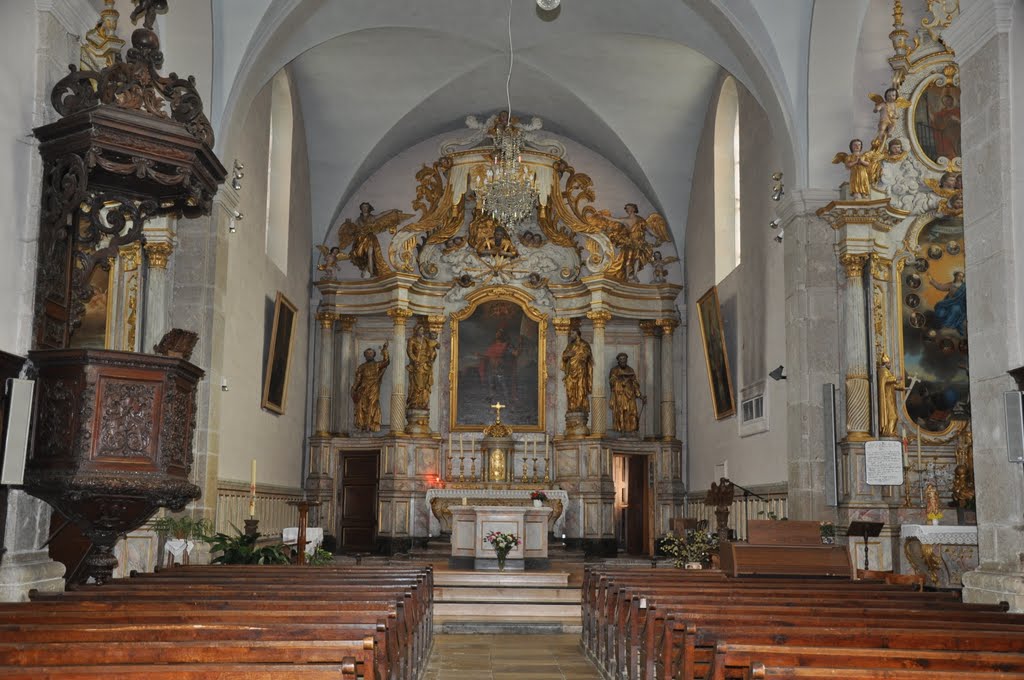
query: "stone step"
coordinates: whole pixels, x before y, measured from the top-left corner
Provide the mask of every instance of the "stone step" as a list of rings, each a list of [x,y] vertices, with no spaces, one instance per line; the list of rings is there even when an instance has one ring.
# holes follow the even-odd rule
[[[446,602],[546,602],[581,603],[581,591],[577,588],[539,587],[516,587],[442,586],[436,586],[434,590],[435,602],[441,601]]]
[[[439,570],[434,572],[434,580],[435,586],[468,586],[491,587],[541,587],[548,586],[564,588],[568,586],[569,572],[538,572],[524,571],[520,572],[466,571],[443,571]]]
[[[452,619],[434,617],[434,633],[455,634],[541,634],[580,633],[582,629],[581,620],[577,617],[562,619],[539,619],[535,617],[528,617],[503,621],[497,621],[484,617],[463,616]]]
[[[483,621],[527,621],[533,619],[581,619],[581,604],[545,603],[523,603],[514,601],[504,602],[444,602],[435,600],[434,605],[434,613],[435,621],[439,616],[444,620],[467,620],[468,616]]]

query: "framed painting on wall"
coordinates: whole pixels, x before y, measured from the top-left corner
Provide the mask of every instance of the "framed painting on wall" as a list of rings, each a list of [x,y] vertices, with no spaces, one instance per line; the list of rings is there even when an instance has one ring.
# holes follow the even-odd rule
[[[697,301],[697,307],[715,418],[722,419],[735,414],[736,409],[731,379],[723,323],[717,290],[714,286]]]
[[[273,319],[270,336],[270,343],[264,377],[264,387],[261,407],[280,414],[285,412],[294,330],[297,308],[279,291],[275,302]]]
[[[478,430],[495,420],[491,404],[500,402],[506,407],[501,414],[502,422],[518,430],[539,431],[544,427],[544,369],[546,318],[528,307],[528,301],[511,290],[506,292],[488,291],[472,300],[465,310],[452,315],[452,352],[451,427],[455,430]]]

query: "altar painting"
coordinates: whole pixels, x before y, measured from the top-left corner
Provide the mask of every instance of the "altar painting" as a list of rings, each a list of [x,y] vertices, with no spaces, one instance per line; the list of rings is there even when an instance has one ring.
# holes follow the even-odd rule
[[[501,411],[502,422],[514,427],[537,430],[542,428],[542,386],[540,357],[543,350],[543,332],[541,319],[530,316],[515,300],[487,300],[470,309],[466,317],[453,320],[452,427],[457,430],[477,430],[494,421],[495,412],[490,406],[499,402],[506,406]]]
[[[914,255],[901,270],[900,279],[904,373],[908,381],[914,376],[918,380],[906,400],[906,410],[911,420],[926,431],[943,432],[956,422],[970,418],[965,262],[963,221],[961,217],[940,217],[923,226]]]
[[[914,104],[913,115],[914,137],[918,147],[925,158],[939,168],[945,168],[952,159],[961,157],[961,133],[960,88],[944,79],[938,81],[931,81],[922,89]]]

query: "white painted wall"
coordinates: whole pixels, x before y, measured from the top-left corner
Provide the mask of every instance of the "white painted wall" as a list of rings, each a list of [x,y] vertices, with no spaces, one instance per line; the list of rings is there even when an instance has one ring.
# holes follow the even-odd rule
[[[774,217],[770,175],[779,168],[780,156],[771,141],[770,122],[748,91],[740,84],[741,210],[741,265],[719,284],[719,296],[723,306],[731,305],[738,311],[726,333],[734,336],[729,348],[742,347],[741,356],[729,355],[738,409],[740,392],[746,383],[765,379],[765,403],[769,424],[769,431],[740,438],[738,415],[715,421],[696,302],[715,282],[714,259],[714,129],[716,94],[708,112],[698,152],[685,251],[686,307],[686,435],[690,490],[706,490],[715,478],[715,466],[727,460],[730,479],[744,486],[779,482],[787,480],[785,383],[769,380],[767,371],[785,361],[785,336],[782,244],[776,244],[767,223]],[[759,368],[751,371],[750,362]]]
[[[257,459],[257,479],[260,484],[299,486],[305,447],[304,441],[307,405],[307,364],[309,332],[308,296],[310,237],[308,170],[302,114],[295,102],[291,204],[288,226],[288,275],[284,274],[267,255],[265,244],[267,167],[271,98],[269,84],[254,100],[251,108],[240,124],[238,149],[230,150],[225,163],[230,165],[230,158],[237,157],[246,165],[238,210],[245,215],[236,232],[227,239],[227,262],[224,298],[224,341],[220,367],[231,388],[227,391],[215,390],[212,408],[220,411],[219,478],[249,481],[251,459]],[[281,415],[260,409],[267,349],[265,341],[272,318],[273,304],[279,290],[298,308],[285,413]]]

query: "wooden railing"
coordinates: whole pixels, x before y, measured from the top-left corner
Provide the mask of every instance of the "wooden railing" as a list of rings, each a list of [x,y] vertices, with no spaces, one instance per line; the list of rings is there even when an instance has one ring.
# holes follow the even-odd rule
[[[283,528],[297,526],[298,518],[298,509],[287,502],[302,500],[303,494],[302,489],[269,485],[257,485],[255,504],[255,516],[259,521],[259,533],[264,536],[280,536]],[[244,521],[249,517],[250,487],[247,483],[228,480],[219,480],[218,485],[216,509],[216,531],[232,535],[236,533],[235,529],[244,530]]]
[[[747,520],[766,519],[782,519],[788,517],[788,496],[787,483],[755,486],[750,487],[751,494],[746,494],[738,488],[735,493],[728,521],[729,528],[734,531],[739,540],[745,540],[747,536]],[[707,521],[708,526],[713,530],[717,525],[714,506],[708,506],[703,503],[708,491],[688,493],[686,511],[686,517]]]

